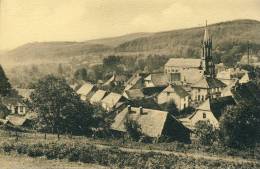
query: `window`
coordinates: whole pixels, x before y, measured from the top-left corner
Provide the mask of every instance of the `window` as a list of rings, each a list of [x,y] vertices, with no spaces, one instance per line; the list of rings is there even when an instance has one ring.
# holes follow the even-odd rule
[[[170,92],[167,92],[167,96],[170,96]]]
[[[206,116],[206,113],[203,113],[203,117],[205,120]]]
[[[201,100],[204,101],[204,96],[202,96]]]
[[[184,108],[186,108],[186,104],[184,104]]]
[[[198,101],[200,101],[200,95],[198,95]]]

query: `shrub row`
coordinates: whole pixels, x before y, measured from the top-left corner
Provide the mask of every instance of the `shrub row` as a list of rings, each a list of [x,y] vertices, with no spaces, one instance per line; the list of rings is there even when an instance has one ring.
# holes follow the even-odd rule
[[[19,142],[4,142],[0,147],[1,151],[8,152],[16,152],[19,154],[26,154],[31,157],[35,157],[46,156],[47,159],[67,159],[70,161],[78,161],[86,163],[93,163],[101,165],[109,166],[113,166],[113,168],[120,168],[127,167],[147,169],[154,168],[194,168],[194,166],[201,168],[228,168],[233,169],[240,168],[253,169],[260,168],[260,164],[246,163],[243,164],[239,163],[235,163],[220,161],[212,161],[201,159],[194,159],[189,157],[185,157],[172,155],[166,155],[158,153],[143,153],[125,152],[120,150],[116,148],[111,148],[101,149],[94,146],[88,145],[69,143],[54,142],[48,143],[41,143],[27,144]]]

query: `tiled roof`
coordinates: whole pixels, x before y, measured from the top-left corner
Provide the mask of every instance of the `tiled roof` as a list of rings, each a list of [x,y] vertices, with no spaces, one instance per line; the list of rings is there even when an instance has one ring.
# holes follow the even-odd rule
[[[144,98],[144,95],[141,89],[133,89],[129,90],[126,90],[125,92],[129,99],[130,99]]]
[[[166,62],[165,66],[174,67],[192,68],[196,68],[200,67],[201,63],[201,60],[199,59],[193,59],[177,58],[173,58],[169,59],[167,63]]]
[[[169,85],[168,87],[163,90],[163,92],[166,92],[175,93],[181,97],[185,97],[189,95],[189,93],[184,90],[181,86],[175,85]]]
[[[198,69],[186,69],[182,71],[181,72],[181,76],[185,77],[184,78],[183,81],[187,82],[189,84],[194,84],[200,80],[202,79],[203,75],[202,71]]]
[[[118,102],[119,102],[121,98],[125,98],[121,95],[116,93],[110,92],[112,93],[110,93],[104,98],[103,99],[101,102],[102,102],[102,106],[104,103],[105,107],[113,108]]]
[[[155,86],[166,86],[168,84],[167,79],[167,78],[164,73],[153,73],[155,74],[151,74],[146,77],[145,80],[151,81]]]
[[[87,96],[92,90],[94,87],[95,86],[90,83],[84,83],[86,84],[82,84],[84,85],[80,87],[77,91],[78,94],[83,96]]]
[[[16,89],[18,93],[18,95],[19,95],[26,99],[29,99],[31,94],[34,90],[35,89],[26,89],[16,88]]]
[[[211,89],[212,88],[221,88],[226,87],[226,84],[225,84],[221,81],[215,78],[209,77],[203,77],[201,80],[196,83],[192,85],[192,87],[199,88]]]
[[[125,126],[124,124],[127,118],[131,119],[137,122],[141,127],[142,132],[147,135],[151,137],[157,137],[161,136],[168,114],[168,112],[150,109],[144,109],[143,107],[143,114],[140,114],[140,108],[132,107],[131,106],[131,111],[129,114],[128,109],[129,108],[126,108],[117,115],[114,122],[111,126],[111,129],[124,132],[126,131]]]
[[[10,105],[18,106],[19,105],[24,105],[23,100],[20,98],[18,98],[14,97],[16,98],[12,97],[13,98],[7,97],[2,97],[1,100],[3,104],[7,106]]]
[[[102,99],[106,96],[107,92],[103,90],[100,90],[96,91],[96,92],[90,99],[90,103],[92,104],[96,103],[100,103]]]
[[[10,115],[6,117],[6,121],[7,119],[9,123],[15,126],[21,126],[29,119],[27,119],[24,117],[14,115]]]

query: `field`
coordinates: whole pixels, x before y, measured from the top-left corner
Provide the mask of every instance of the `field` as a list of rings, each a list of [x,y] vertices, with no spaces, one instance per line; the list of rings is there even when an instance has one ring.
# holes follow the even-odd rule
[[[123,143],[122,140],[109,139],[105,140],[88,138],[80,136],[73,136],[73,139],[63,135],[59,141],[55,135],[48,134],[46,141],[44,138],[44,134],[36,133],[20,133],[17,141],[14,133],[9,133],[4,131],[0,131],[0,149],[3,153],[18,154],[23,156],[27,155],[31,157],[37,157],[36,161],[43,158],[52,159],[60,159],[72,162],[77,162],[68,164],[78,164],[78,162],[90,163],[115,168],[123,168],[127,167],[134,168],[199,168],[242,168],[253,169],[260,168],[260,164],[256,161],[259,160],[259,156],[257,152],[243,151],[242,156],[240,156],[240,152],[234,152],[227,156],[225,152],[219,154],[220,150],[216,149],[214,153],[209,148],[201,149],[179,143],[147,144],[142,143],[126,142]],[[64,163],[65,167],[67,163]]]
[[[60,160],[48,160],[44,158],[33,158],[25,156],[15,155],[16,154],[10,155],[6,155],[0,154],[0,159],[1,169],[103,169],[107,168],[102,166],[90,164],[82,163],[69,162]]]

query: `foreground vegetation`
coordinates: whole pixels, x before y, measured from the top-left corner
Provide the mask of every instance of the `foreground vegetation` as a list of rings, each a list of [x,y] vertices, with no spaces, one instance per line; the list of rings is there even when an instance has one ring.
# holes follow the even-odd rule
[[[48,159],[66,159],[70,161],[77,162],[90,163],[113,167],[114,168],[122,168],[126,167],[137,168],[192,168],[195,166],[201,168],[245,168],[249,169],[250,168],[255,169],[260,167],[260,164],[256,163],[248,163],[229,161],[219,160],[208,160],[201,158],[198,159],[186,156],[177,156],[174,154],[166,154],[155,152],[142,153],[138,152],[131,152],[123,151],[115,147],[109,148],[102,148],[95,146],[87,144],[77,144],[77,142],[38,142],[34,143],[16,142],[3,142],[0,147],[1,152],[10,153],[14,152],[20,154],[25,154],[31,157],[45,157]]]
[[[0,159],[1,169],[47,169],[45,168],[52,169],[95,169],[97,168],[99,169],[108,168],[98,165],[84,163],[81,163],[69,162],[65,160],[48,160],[45,158],[32,158],[25,155],[24,156],[16,154],[15,153],[11,154],[8,153],[8,156],[5,152],[5,154],[0,154]]]

